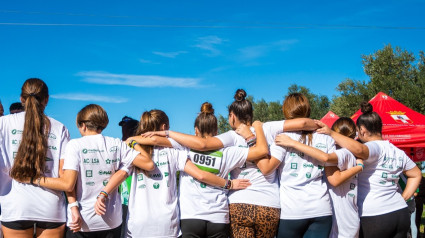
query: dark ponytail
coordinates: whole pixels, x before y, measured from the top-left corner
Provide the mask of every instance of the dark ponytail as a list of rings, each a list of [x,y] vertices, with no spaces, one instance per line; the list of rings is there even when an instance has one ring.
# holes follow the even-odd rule
[[[19,146],[12,168],[10,172],[10,176],[15,179],[20,180],[27,178],[37,178],[44,175],[46,156],[48,145],[47,139],[50,129],[50,122],[44,111],[49,95],[47,85],[41,80],[37,78],[31,78],[26,80],[21,89],[21,96],[25,111],[25,119],[22,140]]]
[[[375,135],[377,134],[382,135],[382,121],[379,115],[375,112],[373,112],[373,107],[370,103],[366,102],[362,102],[360,106],[361,108],[361,112],[364,113],[358,117],[357,122],[357,127],[360,128],[360,126],[364,126],[371,134]]]
[[[195,121],[194,125],[199,131],[202,136],[209,135],[213,136],[217,134],[218,129],[217,126],[217,119],[214,114],[214,110],[212,104],[208,103],[210,102],[204,102],[201,107],[201,111],[197,117]]]
[[[247,95],[245,91],[242,89],[238,89],[235,94],[234,97],[235,101],[229,106],[229,113],[233,113],[238,119],[241,122],[248,125],[251,125],[253,120],[253,108],[251,102],[245,99]]]

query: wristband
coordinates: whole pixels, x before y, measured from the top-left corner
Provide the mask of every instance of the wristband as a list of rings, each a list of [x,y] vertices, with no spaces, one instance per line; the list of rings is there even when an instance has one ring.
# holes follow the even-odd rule
[[[254,134],[253,134],[244,140],[247,142],[252,139],[256,137]]]
[[[106,192],[102,190],[98,196],[96,197],[103,196],[106,200],[109,196],[110,195]]]
[[[37,180],[37,186],[40,187],[40,185],[41,177],[40,177],[38,178],[37,178],[36,182]]]
[[[256,143],[256,139],[258,138],[254,137],[249,140],[245,142],[249,145],[247,146],[251,147],[254,146]]]
[[[224,187],[223,185],[223,189],[228,190],[232,187],[232,181],[229,179],[230,180],[226,180],[226,183]]]
[[[79,207],[79,205],[78,201],[75,201],[75,202],[68,204],[68,208],[77,207]]]
[[[128,145],[129,145],[130,148],[134,149],[134,147],[138,144],[135,140],[131,140]]]
[[[362,168],[362,172],[364,168],[364,165],[361,163],[357,163],[357,166],[361,166]]]

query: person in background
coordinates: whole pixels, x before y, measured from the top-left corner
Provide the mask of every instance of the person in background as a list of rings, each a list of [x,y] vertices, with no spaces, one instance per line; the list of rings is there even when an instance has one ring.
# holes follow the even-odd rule
[[[14,102],[16,103],[12,103],[9,108],[10,114],[12,114],[22,112],[24,111],[24,107],[23,107],[22,103],[18,102]]]
[[[124,238],[125,236],[127,222],[126,219],[128,211],[128,202],[131,185],[132,176],[131,175],[127,177],[127,179],[120,185],[119,190],[121,195],[122,207],[122,220],[121,237]],[[120,122],[118,124],[122,129],[122,140],[125,141],[130,137],[135,136],[139,121],[127,116],[124,116]]]
[[[419,187],[414,194],[413,196],[406,200],[406,204],[407,204],[410,215],[410,237],[417,237],[418,228],[417,227],[415,222],[416,216],[416,210],[415,197],[419,191]],[[401,190],[400,192],[401,194],[404,190],[406,186],[407,181],[407,177],[403,174],[400,174],[400,180],[399,178],[398,184]]]
[[[0,117],[4,115],[4,109],[2,104],[0,100]]]
[[[415,221],[417,229],[418,229],[417,238],[421,237],[420,228],[423,210],[424,202],[425,204],[425,178],[423,177],[422,176],[421,181],[419,187],[419,193],[418,191],[416,198],[415,196],[416,210],[416,217]]]

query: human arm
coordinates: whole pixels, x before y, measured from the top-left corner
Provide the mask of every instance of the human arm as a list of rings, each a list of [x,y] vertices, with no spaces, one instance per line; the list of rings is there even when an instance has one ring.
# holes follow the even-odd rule
[[[318,129],[319,127],[312,119],[308,118],[295,118],[297,119],[293,119],[285,120],[283,131],[302,131],[300,130],[307,131],[312,131]]]
[[[75,189],[74,190],[70,192],[66,192],[68,203],[68,208],[70,208],[71,212],[71,221],[69,225],[70,231],[71,229],[74,233],[80,231],[82,224],[82,219],[79,208],[79,205],[76,198],[76,194]]]
[[[349,150],[352,153],[358,158],[365,160],[368,159],[369,155],[369,150],[367,146],[361,143],[360,143],[353,139],[345,136],[332,130],[326,125],[322,122],[317,120],[315,120],[316,124],[320,127],[317,131],[318,133],[330,135],[335,141],[338,145]]]
[[[202,151],[217,150],[223,148],[223,144],[220,139],[219,139],[215,137],[210,137],[204,138],[192,135],[190,135],[169,130],[167,131],[157,131],[144,133],[142,137],[161,136],[165,137],[168,133],[168,136],[176,141],[180,144],[195,150]]]
[[[359,173],[363,170],[363,167],[358,164],[363,164],[362,160],[357,159],[357,165],[353,167],[343,171],[340,171],[338,167],[336,166],[326,166],[325,169],[325,173],[329,183],[333,186],[336,187],[342,184],[352,177]]]
[[[107,184],[103,189],[102,192],[106,192],[106,194],[110,194],[113,191],[117,189],[117,188],[128,176],[127,172],[123,170],[119,170],[111,176]],[[98,215],[104,215],[106,212],[106,206],[105,204],[107,197],[100,195],[97,198],[95,205],[95,213]]]
[[[422,176],[421,172],[417,166],[416,166],[412,168],[412,169],[404,171],[405,176],[406,174],[407,180],[407,181],[405,189],[403,191],[402,196],[405,201],[406,201],[412,197],[419,185],[421,180]]]
[[[279,166],[281,162],[281,161],[272,156],[266,156],[259,160],[255,161],[256,164],[258,168],[259,168],[263,175],[268,175],[275,171]]]
[[[141,169],[148,171],[152,171],[155,169],[155,165],[151,158],[151,155],[144,150],[140,144],[136,144],[132,147],[139,152],[140,152],[133,161],[132,164],[133,165]]]
[[[322,162],[329,163],[336,163],[338,162],[338,158],[336,154],[335,153],[331,153],[329,154],[322,151],[318,149],[304,144],[298,141],[296,141],[292,139],[288,136],[284,134],[279,134],[281,135],[276,136],[275,141],[276,145],[293,148],[296,150],[301,152],[305,154]]]
[[[18,182],[30,184],[43,187],[54,190],[69,192],[73,191],[76,181],[78,174],[79,173],[75,170],[64,170],[63,175],[63,176],[58,178],[46,177],[40,177],[36,179],[26,178],[22,180],[18,180]]]
[[[263,129],[262,124],[260,121],[256,121],[252,124],[256,132],[256,145],[249,148],[249,151],[247,156],[247,160],[250,161],[254,161],[262,158],[268,155],[268,147],[266,139],[264,133]]]
[[[126,141],[127,145],[130,141],[135,140],[138,144],[145,145],[157,146],[166,147],[172,147],[172,145],[170,141],[164,136],[157,136],[155,135],[147,137],[148,136],[142,136],[141,135],[137,136],[129,137]]]
[[[189,160],[188,159],[184,168],[184,172],[188,174],[199,181],[210,185],[212,186],[219,187],[223,188],[226,185],[227,181],[226,179],[220,177],[208,172],[204,171],[200,169],[194,164]],[[248,179],[235,179],[230,181],[232,185],[231,185],[230,189],[243,189],[251,185],[251,184]]]

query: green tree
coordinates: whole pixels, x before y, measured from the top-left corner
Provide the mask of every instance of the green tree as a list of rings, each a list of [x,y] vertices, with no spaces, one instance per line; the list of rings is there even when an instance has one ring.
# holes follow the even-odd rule
[[[365,72],[371,80],[367,82],[348,79],[340,83],[336,89],[340,94],[334,98],[330,109],[340,116],[350,116],[359,109],[359,104],[364,100],[368,101],[379,92],[383,92],[414,110],[425,113],[425,101],[420,99],[424,98],[425,94],[424,85],[425,87],[425,59],[424,54],[421,50],[417,61],[414,54],[398,47],[393,48],[391,45],[386,45],[383,49],[379,50],[372,54],[362,56],[362,61]]]

